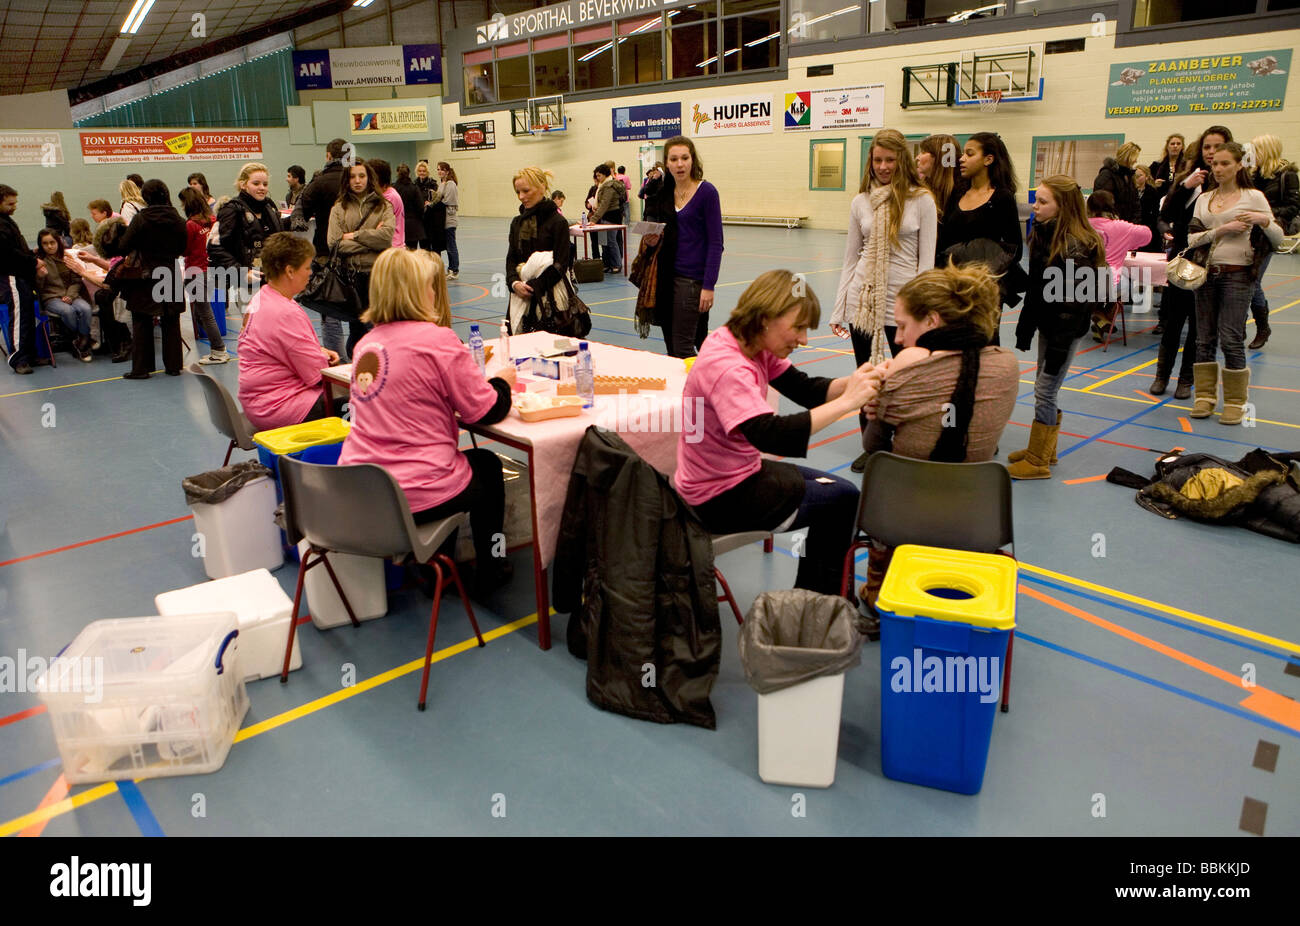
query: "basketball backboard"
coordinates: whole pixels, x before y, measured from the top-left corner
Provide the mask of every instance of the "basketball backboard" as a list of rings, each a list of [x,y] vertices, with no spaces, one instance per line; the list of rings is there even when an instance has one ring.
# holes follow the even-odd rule
[[[978,105],[978,92],[996,90],[1002,92],[1001,103],[1042,101],[1044,82],[1043,75],[1044,43],[1028,44],[962,51],[957,73],[955,105]]]

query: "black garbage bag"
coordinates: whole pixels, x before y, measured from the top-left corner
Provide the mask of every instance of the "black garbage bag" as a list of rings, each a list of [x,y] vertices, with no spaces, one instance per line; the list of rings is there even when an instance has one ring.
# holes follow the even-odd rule
[[[772,693],[818,677],[838,674],[859,664],[862,639],[856,625],[857,612],[845,598],[800,589],[764,592],[755,600],[746,617],[739,640],[740,656],[748,684],[760,694]]]
[[[245,485],[259,478],[273,476],[272,471],[258,462],[248,461],[233,464],[194,476],[183,478],[182,484],[186,497],[187,504],[216,504],[226,500]]]

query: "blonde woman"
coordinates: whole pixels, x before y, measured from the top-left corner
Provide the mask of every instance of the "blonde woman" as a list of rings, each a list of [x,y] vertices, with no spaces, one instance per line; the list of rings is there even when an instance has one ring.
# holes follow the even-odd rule
[[[403,490],[416,524],[439,520],[458,512],[469,512],[476,553],[475,595],[491,591],[511,578],[510,563],[493,552],[494,538],[500,535],[504,519],[504,484],[500,459],[488,448],[458,449],[460,423],[493,424],[508,415],[515,376],[512,363],[485,381],[467,348],[447,325],[450,311],[442,259],[430,252],[391,248],[379,255],[372,265],[370,307],[362,318],[375,328],[355,345],[352,355],[352,427],[340,457],[339,464],[378,464],[390,472]]]
[[[1251,143],[1254,152],[1256,165],[1251,177],[1254,185],[1264,196],[1278,225],[1287,233],[1293,233],[1292,226],[1300,213],[1300,178],[1296,165],[1284,159],[1281,140],[1277,135],[1266,134],[1254,138]],[[1261,349],[1272,335],[1268,320],[1269,308],[1262,285],[1272,254],[1271,250],[1264,254],[1257,276],[1251,304],[1251,312],[1256,324],[1256,336],[1247,347],[1251,350]]]
[[[140,187],[131,180],[127,179],[122,181],[119,186],[119,192],[122,202],[119,212],[124,223],[129,225],[136,214],[146,206],[142,197]]]
[[[1120,146],[1113,158],[1106,158],[1093,184],[1093,191],[1105,191],[1111,193],[1115,201],[1116,217],[1124,221],[1136,224],[1141,224],[1141,208],[1139,196],[1134,178],[1134,168],[1141,150],[1139,146],[1131,142],[1126,142]]]
[[[537,167],[527,167],[515,172],[512,182],[520,210],[509,227],[506,263],[506,281],[513,295],[510,322],[512,333],[545,330],[547,316],[543,301],[566,275],[571,262],[569,225],[548,193],[552,173]],[[520,271],[536,253],[550,253],[552,262],[540,275],[527,280],[522,279]]]
[[[862,178],[859,194],[852,201],[844,263],[830,323],[831,331],[842,339],[851,339],[857,364],[883,362],[887,343],[891,354],[896,354],[894,305],[900,288],[918,274],[934,266],[938,224],[936,202],[919,177],[905,138],[893,129],[879,131],[872,140],[868,167]],[[862,472],[868,455],[862,454],[853,465],[853,472]],[[866,417],[860,414],[860,425],[865,431]]]

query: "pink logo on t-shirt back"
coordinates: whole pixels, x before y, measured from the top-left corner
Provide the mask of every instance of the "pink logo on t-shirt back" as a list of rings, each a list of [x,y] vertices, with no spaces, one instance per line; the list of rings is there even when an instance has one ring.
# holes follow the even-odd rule
[[[358,356],[354,357],[352,375],[352,397],[358,401],[367,402],[377,397],[382,391],[387,379],[389,364],[387,351],[382,344],[369,344]]]

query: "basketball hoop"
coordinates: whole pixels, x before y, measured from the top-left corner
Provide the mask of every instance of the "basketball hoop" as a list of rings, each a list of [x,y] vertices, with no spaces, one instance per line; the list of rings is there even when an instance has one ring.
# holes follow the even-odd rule
[[[548,124],[536,124],[538,125],[533,125],[531,129],[533,134],[549,133],[552,127]]]
[[[981,111],[986,112],[996,112],[1003,94],[1002,90],[983,90],[976,93]]]

